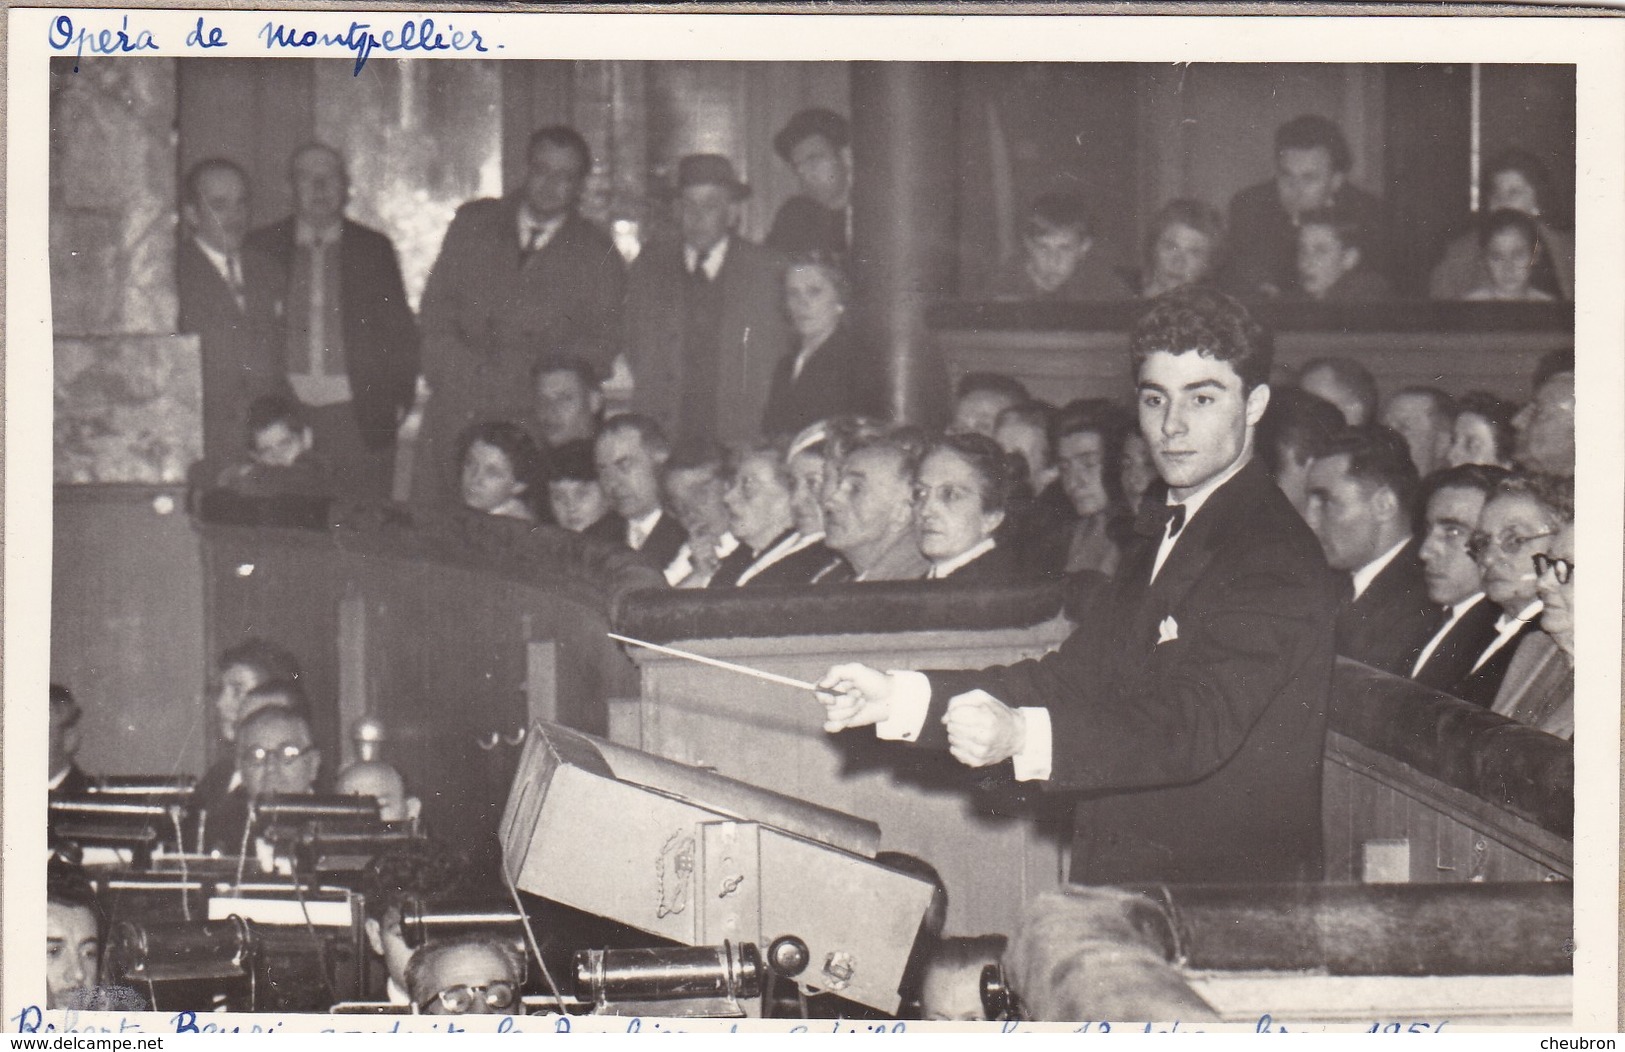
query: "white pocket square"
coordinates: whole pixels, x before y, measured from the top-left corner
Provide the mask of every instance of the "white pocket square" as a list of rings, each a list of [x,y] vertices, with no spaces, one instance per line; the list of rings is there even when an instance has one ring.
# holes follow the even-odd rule
[[[1178,624],[1171,615],[1163,619],[1159,626],[1159,632],[1158,645],[1178,639]]]

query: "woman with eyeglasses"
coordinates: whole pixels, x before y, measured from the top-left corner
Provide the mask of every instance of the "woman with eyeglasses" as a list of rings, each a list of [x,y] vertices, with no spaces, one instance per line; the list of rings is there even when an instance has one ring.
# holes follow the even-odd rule
[[[915,480],[915,528],[920,551],[931,564],[928,579],[952,578],[956,581],[991,582],[1009,580],[1018,573],[1014,557],[997,543],[995,532],[1005,520],[1015,475],[1009,456],[995,441],[981,434],[949,434],[931,443],[920,463]]]
[[[1564,522],[1572,519],[1572,482],[1568,483],[1567,498],[1562,491],[1563,480],[1517,472],[1499,483],[1480,513],[1478,525],[1468,542],[1468,551],[1479,565],[1487,598],[1501,608],[1496,633],[1458,689],[1458,696],[1485,707],[1494,705],[1515,653],[1527,638],[1542,634],[1538,624],[1543,608],[1532,560],[1535,555],[1548,555]]]
[[[1572,588],[1574,565],[1573,530],[1573,480],[1537,475],[1531,481],[1535,490],[1561,520],[1556,532],[1546,541],[1545,551],[1535,552],[1529,558],[1529,570],[1534,574],[1536,594],[1543,607],[1539,624],[1541,630],[1520,641],[1492,706],[1493,711],[1568,740],[1574,735],[1574,689]]]
[[[498,1014],[522,1014],[521,993],[525,969],[525,960],[513,946],[497,938],[474,935],[452,939],[428,942],[414,952],[406,972],[406,985],[413,1004],[419,1013],[431,1015]]]

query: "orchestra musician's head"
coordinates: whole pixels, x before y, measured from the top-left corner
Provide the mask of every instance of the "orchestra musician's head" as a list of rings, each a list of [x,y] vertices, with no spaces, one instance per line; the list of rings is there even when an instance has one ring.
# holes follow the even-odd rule
[[[1160,297],[1135,326],[1130,343],[1136,383],[1140,429],[1150,446],[1152,457],[1174,500],[1182,501],[1242,462],[1251,453],[1254,432],[1269,403],[1273,349],[1268,336],[1236,299],[1206,288],[1185,287]]]
[[[524,959],[508,942],[488,936],[467,936],[460,938],[428,942],[414,953],[406,973],[407,987],[412,1003],[420,1013],[432,1015],[499,1014],[520,1014],[521,987],[524,979]]]
[[[97,985],[101,951],[101,912],[94,888],[78,867],[54,861],[49,864],[47,879],[46,954],[46,1007],[52,1009],[67,1007],[70,996]]]
[[[217,689],[215,705],[222,736],[228,741],[234,741],[244,699],[249,692],[259,685],[273,680],[299,682],[301,674],[300,665],[295,657],[281,646],[259,638],[249,638],[223,651],[217,662]]]
[[[364,909],[363,930],[372,952],[381,958],[390,981],[390,999],[406,1003],[407,971],[413,952],[404,931],[407,918],[454,895],[463,879],[465,862],[458,854],[433,840],[423,839],[408,842],[379,854],[367,865],[362,878]]]
[[[386,822],[401,822],[417,819],[421,810],[421,800],[407,793],[403,777],[395,767],[380,761],[365,761],[352,764],[342,770],[335,780],[335,789],[337,793],[363,796],[376,799],[380,806],[379,817]]]
[[[969,937],[949,937],[941,940],[925,971],[921,988],[920,1018],[924,1020],[951,1021],[978,1021],[988,1019],[981,995],[981,978],[985,967],[998,964],[1006,949],[1007,940],[1002,934]]]
[[[251,799],[270,794],[307,794],[313,792],[320,765],[320,754],[314,743],[308,720],[300,713],[291,709],[273,706],[256,711],[239,724],[236,745],[237,771],[241,777],[245,793]]]

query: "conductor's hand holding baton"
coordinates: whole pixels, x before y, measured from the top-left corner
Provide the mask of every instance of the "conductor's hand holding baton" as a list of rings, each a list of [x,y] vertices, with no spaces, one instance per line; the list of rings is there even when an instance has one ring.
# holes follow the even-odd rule
[[[832,733],[847,729],[872,725],[889,719],[891,715],[891,702],[898,688],[894,676],[859,663],[834,665],[817,685],[815,695],[826,708],[825,731]]]

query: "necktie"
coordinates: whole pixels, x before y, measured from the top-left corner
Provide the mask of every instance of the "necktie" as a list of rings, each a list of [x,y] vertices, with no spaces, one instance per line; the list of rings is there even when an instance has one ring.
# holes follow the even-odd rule
[[[245,305],[242,275],[239,258],[235,253],[227,258],[228,281],[232,294],[241,310]]]
[[[696,253],[695,263],[690,275],[691,279],[701,285],[708,285],[711,280],[707,267],[712,254],[716,250],[714,246],[702,253]]]
[[[1177,537],[1185,522],[1186,510],[1184,504],[1160,505],[1153,502],[1148,502],[1142,505],[1135,522],[1135,532],[1143,536],[1161,538],[1166,530],[1169,538]]]

